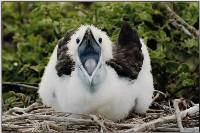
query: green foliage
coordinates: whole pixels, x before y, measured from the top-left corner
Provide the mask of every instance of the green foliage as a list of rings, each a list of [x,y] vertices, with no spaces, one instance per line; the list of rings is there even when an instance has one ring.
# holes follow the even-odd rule
[[[15,93],[14,91],[10,91],[5,93],[4,92],[3,99],[5,99],[3,105],[3,110],[8,110],[6,109],[12,108],[17,106],[20,107],[18,106],[24,107],[24,104],[25,106],[28,102],[28,96],[27,98],[24,94],[20,93]]]
[[[39,83],[45,67],[54,47],[59,39],[70,29],[78,27],[82,24],[92,24],[106,31],[113,41],[117,39],[123,19],[128,19],[131,24],[138,32],[148,46],[152,60],[152,66],[155,84],[156,89],[163,91],[165,90],[170,93],[179,96],[183,96],[189,92],[190,92],[189,98],[195,92],[194,89],[198,87],[198,67],[199,63],[198,54],[198,40],[190,37],[171,25],[163,9],[158,8],[159,4],[158,2],[103,2],[85,3],[57,2],[2,2],[3,48],[2,52],[3,62],[3,81],[14,81],[32,83]],[[174,2],[176,3],[171,3],[176,13],[182,17],[186,22],[195,27],[198,28],[198,2]],[[180,93],[175,93],[184,88],[185,91]]]

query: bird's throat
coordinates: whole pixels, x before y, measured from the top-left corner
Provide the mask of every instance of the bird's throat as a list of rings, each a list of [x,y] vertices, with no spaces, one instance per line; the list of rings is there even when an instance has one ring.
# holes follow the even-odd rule
[[[86,59],[86,60],[84,64],[84,67],[88,74],[91,76],[97,66],[97,61],[93,58],[90,58]]]

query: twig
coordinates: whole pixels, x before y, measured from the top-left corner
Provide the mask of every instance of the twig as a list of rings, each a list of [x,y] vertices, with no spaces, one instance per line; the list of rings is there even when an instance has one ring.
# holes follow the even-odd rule
[[[51,132],[50,126],[49,125],[47,121],[42,121],[44,122],[39,123],[39,127],[40,125],[44,131]]]
[[[24,114],[31,111],[36,107],[38,107],[39,103],[36,102],[26,108],[22,108],[16,107],[12,108],[6,112],[5,111],[5,115],[12,114],[14,112],[20,112]]]
[[[136,126],[136,124],[132,124],[126,123],[128,124],[119,123],[109,122],[105,122],[105,124],[109,126],[113,126],[119,128],[132,128]]]
[[[133,128],[127,130],[124,132],[139,132],[146,131],[146,129],[155,129],[156,126],[160,124],[172,121],[176,119],[175,115],[169,115],[171,116],[162,117],[164,118],[159,118],[149,122],[145,123],[141,125],[139,125]],[[194,106],[186,110],[180,112],[181,118],[183,118],[187,116],[187,115],[192,116],[196,114],[196,113],[199,114],[199,104],[196,106]]]
[[[7,118],[9,117],[4,118],[3,116],[2,122],[4,123],[8,122],[12,122],[22,120],[28,119],[31,120],[43,120],[59,122],[63,122],[72,123],[80,125],[81,124],[86,125],[90,125],[95,123],[93,121],[88,119],[89,120],[81,119],[71,118],[63,117],[59,117],[47,115],[43,115],[31,114],[25,114],[23,115],[11,117]],[[114,126],[120,128],[131,128],[135,126],[135,124],[122,124],[111,122],[106,122],[105,120],[105,124],[109,126]],[[98,124],[100,124],[99,121]],[[101,125],[103,128],[102,124]],[[105,131],[105,128],[104,129]]]
[[[71,114],[80,116],[80,119],[71,117],[67,117],[65,116],[70,114],[72,113],[56,112],[53,110],[51,110],[53,108],[47,108],[44,106],[37,106],[37,102],[36,104],[33,104],[26,108],[17,108],[21,111],[22,110],[26,113],[21,113],[16,116],[12,116],[14,112],[19,110],[11,109],[10,113],[7,113],[7,115],[3,114],[2,119],[2,123],[7,124],[7,128],[6,125],[3,126],[3,130],[8,130],[8,125],[12,126],[13,128],[17,126],[18,126],[18,129],[9,129],[12,130],[23,131],[45,132],[49,131],[54,132],[58,131],[57,132],[65,130],[65,127],[70,130],[74,130],[78,129],[79,131],[81,130],[96,129],[100,126],[101,127],[101,131],[106,131],[104,132],[111,131],[123,131],[129,129],[133,132],[136,128],[139,131],[144,131],[149,128],[155,127],[154,130],[160,124],[164,125],[167,121],[171,121],[176,119],[176,116],[168,116],[170,117],[165,122],[166,117],[160,119],[164,119],[163,122],[158,120],[154,120],[147,123],[139,123],[138,121],[135,123],[116,123],[108,120],[100,119],[96,116],[92,116],[88,114]],[[200,113],[193,109],[196,106],[200,107],[197,103],[196,105],[188,109],[189,114]],[[188,113],[182,113],[185,111],[181,112],[181,117],[185,117]],[[41,107],[42,107],[47,110],[40,111]],[[159,116],[157,116],[153,119],[160,117],[160,113],[159,112]],[[50,115],[46,114],[50,111]],[[143,126],[147,124],[147,127],[144,127]],[[45,121],[46,125],[42,123]],[[144,128],[142,130],[141,127],[143,127]],[[152,123],[152,125],[150,124],[148,123]],[[134,122],[135,120],[132,119]],[[160,110],[155,110],[158,111]],[[36,114],[34,113],[37,112]],[[169,127],[168,125],[167,128]]]
[[[30,131],[33,132],[40,132],[40,123],[38,121],[34,121],[34,123],[33,127],[35,127]]]
[[[171,113],[173,113],[173,110],[170,103],[170,99],[168,102],[168,103],[170,110]]]
[[[159,92],[157,93],[162,94],[166,99],[167,95],[163,92],[158,90],[154,90],[154,92]]]
[[[21,87],[30,88],[36,90],[38,90],[38,87],[33,86],[25,84],[18,83],[12,82],[2,82],[3,85],[13,85]]]
[[[178,132],[181,130],[178,128],[174,128],[162,127],[158,127],[157,126],[156,131],[165,132]],[[199,132],[199,127],[195,127],[191,128],[184,128],[184,131],[187,132]]]
[[[97,122],[97,125],[98,123],[103,130],[102,129],[102,133],[103,131],[108,132],[107,128],[105,127],[104,122],[103,122],[99,120],[98,119],[96,115],[90,115],[91,118],[96,122]]]
[[[38,87],[30,85],[18,83],[12,82],[2,82],[2,86],[7,86],[5,85],[14,86],[16,87],[9,87],[5,88],[7,87],[2,87],[2,92],[6,92],[11,91],[25,93],[31,93],[29,92],[33,93],[32,92],[34,93],[38,91]]]
[[[63,131],[63,128],[51,122],[48,122],[49,126],[50,127],[55,130],[58,131]]]
[[[170,20],[171,24],[177,28],[182,30],[183,32],[191,37],[193,37],[192,33],[189,31],[187,30],[189,29],[187,29],[182,25],[178,23],[175,19],[170,19],[169,22]]]
[[[179,26],[180,27],[181,27],[184,32],[188,34],[190,34],[195,37],[198,38],[199,36],[199,31],[197,30],[192,26],[187,23],[179,16],[166,4],[165,5],[165,6],[167,10],[168,14],[169,12],[169,17],[173,20],[175,21],[171,21],[175,23],[172,25],[177,26],[179,25],[178,24],[176,21],[180,22],[182,26]]]
[[[10,122],[18,120],[26,119],[33,120],[46,120],[58,122],[67,122],[80,123],[82,124],[87,123],[92,123],[90,124],[94,123],[90,120],[80,119],[70,118],[64,117],[60,117],[45,115],[28,114],[26,114],[24,115],[18,116],[16,116],[12,117],[3,119],[2,122]]]
[[[177,121],[178,126],[180,130],[180,132],[183,132],[184,130],[182,123],[180,112],[180,110],[178,104],[180,103],[180,99],[176,99],[173,101],[173,105],[175,109],[175,114]]]
[[[170,105],[169,107],[165,105],[160,105],[159,103],[155,102],[152,103],[156,106],[160,106],[158,107],[162,109],[165,111],[170,111],[172,114],[172,109]]]
[[[161,127],[156,127],[155,131],[156,129],[156,131],[165,132],[179,132],[181,130],[179,128],[175,128]]]
[[[163,110],[157,109],[149,109],[146,111],[151,112],[165,112]]]
[[[152,102],[154,102],[160,95],[160,93],[157,93],[153,98]]]
[[[16,125],[10,124],[2,124],[2,128],[3,128],[7,130],[15,130],[24,128],[28,128],[33,127],[31,125],[23,126]]]
[[[195,127],[191,128],[185,128],[184,131],[187,132],[199,132],[199,127]]]

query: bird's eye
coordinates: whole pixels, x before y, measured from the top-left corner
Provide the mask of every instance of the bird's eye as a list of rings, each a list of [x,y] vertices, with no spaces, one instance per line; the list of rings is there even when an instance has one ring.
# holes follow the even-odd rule
[[[80,40],[78,37],[76,40],[77,44],[81,41]]]
[[[102,38],[100,38],[98,39],[99,43],[102,43]]]

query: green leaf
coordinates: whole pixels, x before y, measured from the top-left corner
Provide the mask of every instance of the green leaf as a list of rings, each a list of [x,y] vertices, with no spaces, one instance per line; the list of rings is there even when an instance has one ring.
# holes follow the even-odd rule
[[[165,64],[166,70],[166,72],[172,73],[176,73],[177,71],[178,65],[179,64],[173,61],[169,61]]]
[[[188,65],[183,63],[184,64],[180,64],[178,68],[178,71],[181,72],[189,72],[189,68]]]

